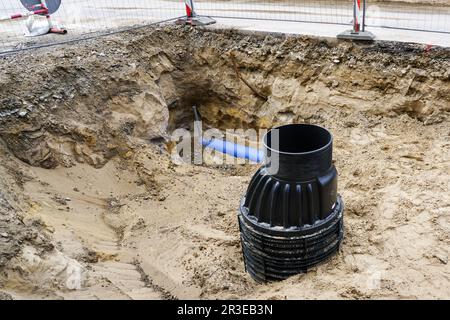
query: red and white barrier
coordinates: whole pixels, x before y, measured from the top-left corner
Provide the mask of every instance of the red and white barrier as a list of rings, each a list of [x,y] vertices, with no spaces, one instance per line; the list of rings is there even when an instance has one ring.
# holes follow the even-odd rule
[[[34,11],[30,11],[26,13],[19,13],[8,16],[0,17],[0,21],[15,20],[20,19],[24,19],[34,15],[39,15],[44,16],[48,15],[49,11],[48,10],[45,6],[41,5],[38,5],[31,9]]]
[[[355,32],[359,32],[361,29],[361,0],[355,0],[354,3],[354,30]]]

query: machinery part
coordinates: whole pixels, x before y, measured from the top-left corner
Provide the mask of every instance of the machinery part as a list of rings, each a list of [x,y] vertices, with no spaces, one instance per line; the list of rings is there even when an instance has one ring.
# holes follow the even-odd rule
[[[284,279],[292,275],[305,272],[311,267],[327,259],[337,251],[343,237],[343,201],[337,194],[337,172],[332,162],[332,134],[326,129],[312,124],[294,124],[277,127],[271,130],[264,136],[265,157],[263,166],[255,173],[241,202],[238,216],[243,254],[246,269],[254,279],[261,282],[271,280]]]

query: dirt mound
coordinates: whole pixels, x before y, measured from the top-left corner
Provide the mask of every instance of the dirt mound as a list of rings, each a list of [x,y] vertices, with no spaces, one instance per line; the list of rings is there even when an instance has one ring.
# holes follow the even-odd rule
[[[272,298],[446,298],[450,297],[448,272],[450,159],[449,126],[450,96],[450,53],[448,49],[382,42],[366,45],[301,37],[200,30],[172,26],[160,28],[149,28],[130,34],[125,34],[3,58],[0,76],[0,136],[5,146],[1,149],[0,240],[0,279],[5,297],[92,298]],[[292,122],[318,123],[334,132],[336,166],[340,173],[339,189],[345,201],[346,238],[339,254],[327,263],[283,282],[258,285],[245,272],[241,255],[236,213],[239,201],[256,165],[176,164],[171,160],[169,137],[172,130],[181,127],[192,128],[192,104],[198,105],[207,126],[222,129],[247,128],[259,129]]]

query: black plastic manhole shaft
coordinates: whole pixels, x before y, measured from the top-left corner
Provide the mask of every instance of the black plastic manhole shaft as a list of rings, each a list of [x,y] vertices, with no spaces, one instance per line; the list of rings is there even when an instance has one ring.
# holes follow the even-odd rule
[[[241,241],[246,269],[254,279],[261,282],[271,280],[284,279],[295,274],[305,272],[311,267],[325,260],[338,250],[343,236],[343,202],[337,194],[337,171],[332,162],[332,135],[328,130],[317,125],[303,124],[293,124],[278,127],[269,131],[264,138],[265,156],[264,164],[254,175],[242,200],[238,216],[241,235]]]

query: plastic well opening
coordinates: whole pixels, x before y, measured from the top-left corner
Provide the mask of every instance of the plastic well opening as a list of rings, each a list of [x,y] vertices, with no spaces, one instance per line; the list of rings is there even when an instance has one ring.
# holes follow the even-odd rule
[[[265,147],[274,152],[285,153],[307,153],[321,150],[332,144],[332,134],[326,129],[317,125],[307,124],[291,124],[274,128],[268,132],[264,138]]]

